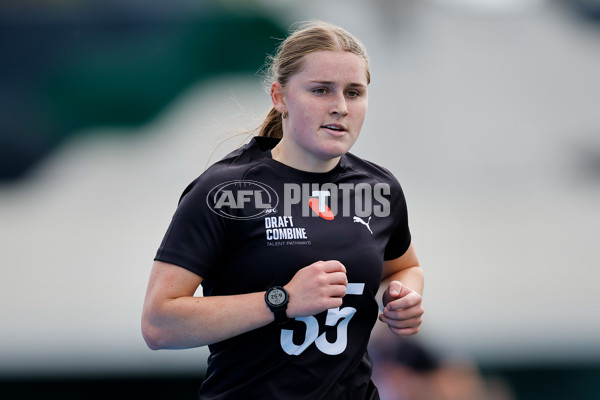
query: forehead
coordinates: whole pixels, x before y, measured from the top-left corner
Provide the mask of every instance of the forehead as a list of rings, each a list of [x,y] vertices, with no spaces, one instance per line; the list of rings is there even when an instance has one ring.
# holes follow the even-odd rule
[[[297,75],[302,79],[320,81],[341,82],[359,84],[367,86],[367,66],[365,60],[359,55],[346,51],[318,51],[305,55],[302,64],[302,68]]]

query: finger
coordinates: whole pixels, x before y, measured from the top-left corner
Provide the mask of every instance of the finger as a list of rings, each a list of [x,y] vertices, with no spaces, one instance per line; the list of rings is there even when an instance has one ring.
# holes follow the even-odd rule
[[[346,294],[346,286],[342,285],[331,285],[329,289],[329,297],[333,297],[340,298],[344,297]]]
[[[412,292],[407,295],[398,299],[390,301],[386,306],[386,310],[400,310],[409,308],[414,307],[418,305],[422,302],[422,298],[417,292]]]
[[[391,319],[383,315],[380,315],[379,320],[382,322],[387,324],[390,328],[399,329],[409,329],[413,328],[418,327],[422,324],[423,320],[421,316],[404,320]]]
[[[386,323],[390,329],[409,329],[418,328],[421,326],[422,320],[418,319],[412,319],[414,320],[404,321],[380,321]]]
[[[420,329],[419,327],[411,328],[406,328],[398,329],[390,327],[389,326],[390,331],[396,335],[401,336],[410,336],[414,335],[418,333]]]
[[[395,298],[399,297],[404,287],[402,283],[398,281],[391,281],[388,287],[388,291],[391,296]]]
[[[335,284],[340,285],[347,286],[348,282],[347,276],[345,273],[341,272],[335,272],[327,274],[327,277],[329,284]]]
[[[420,307],[413,307],[405,310],[395,311],[384,310],[383,316],[388,319],[393,320],[408,320],[416,318],[420,318],[424,314],[424,310]]]
[[[341,307],[343,303],[343,302],[342,298],[337,297],[333,297],[328,299],[327,304],[324,309],[323,311],[333,308]]]
[[[336,260],[330,260],[323,263],[323,271],[330,273],[331,272],[339,272],[346,273],[346,269],[344,265],[340,262]]]

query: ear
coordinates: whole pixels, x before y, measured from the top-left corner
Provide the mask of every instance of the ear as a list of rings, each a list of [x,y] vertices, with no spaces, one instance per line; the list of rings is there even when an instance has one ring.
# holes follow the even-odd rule
[[[271,90],[271,98],[274,109],[281,113],[282,113],[286,110],[286,106],[284,96],[284,89],[280,82],[277,81],[272,83]]]

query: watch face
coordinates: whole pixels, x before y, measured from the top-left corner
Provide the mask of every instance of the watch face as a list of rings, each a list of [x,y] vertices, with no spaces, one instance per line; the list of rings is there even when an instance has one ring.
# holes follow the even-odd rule
[[[285,292],[280,289],[274,289],[268,292],[268,300],[271,304],[276,306],[281,304],[286,300],[286,296]]]

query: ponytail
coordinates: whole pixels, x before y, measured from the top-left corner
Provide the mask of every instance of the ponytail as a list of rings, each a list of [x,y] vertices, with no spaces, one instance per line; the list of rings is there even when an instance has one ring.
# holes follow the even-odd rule
[[[270,137],[279,139],[283,137],[282,119],[281,115],[278,111],[273,108],[272,107],[259,129],[258,136]]]

